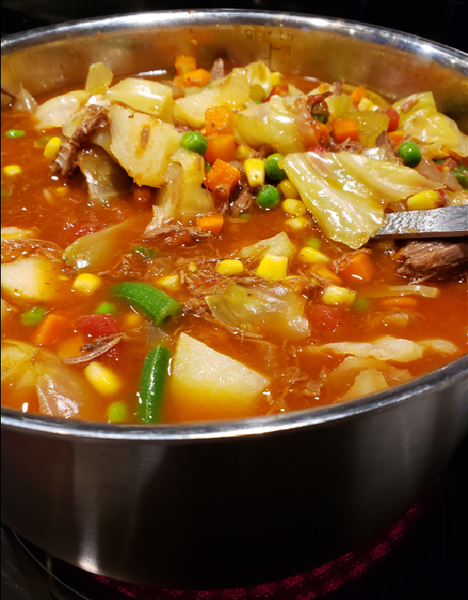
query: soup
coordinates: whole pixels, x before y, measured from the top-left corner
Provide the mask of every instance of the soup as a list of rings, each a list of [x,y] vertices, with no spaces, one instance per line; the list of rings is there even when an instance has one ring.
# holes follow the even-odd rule
[[[2,94],[2,405],[25,412],[119,423],[167,423],[273,414],[347,401],[398,385],[443,365],[466,352],[468,244],[464,240],[401,242],[373,239],[389,212],[428,209],[468,203],[468,140],[451,119],[438,112],[430,91],[391,103],[367,88],[272,73],[261,61],[225,73],[225,64],[218,58],[210,72],[197,67],[194,57],[177,57],[173,81],[134,76],[113,83],[113,74],[101,63],[91,65],[84,89],[35,100],[24,90]]]

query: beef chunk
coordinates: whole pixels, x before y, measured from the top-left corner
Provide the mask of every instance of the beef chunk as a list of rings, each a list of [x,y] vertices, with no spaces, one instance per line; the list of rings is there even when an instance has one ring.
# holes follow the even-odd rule
[[[213,66],[211,70],[211,73],[212,81],[214,81],[221,78],[225,76],[225,71],[224,62],[222,58],[219,58],[214,61]]]
[[[442,277],[468,265],[468,242],[430,241],[411,241],[395,254],[394,258],[398,260],[402,263],[397,270],[398,274],[406,276],[416,281],[421,281],[436,277]]]
[[[78,165],[78,153],[82,146],[97,129],[107,126],[109,122],[106,109],[96,105],[90,105],[87,110],[87,114],[83,118],[80,124],[69,140],[63,140],[59,153],[52,166],[52,172],[67,176],[71,175]]]

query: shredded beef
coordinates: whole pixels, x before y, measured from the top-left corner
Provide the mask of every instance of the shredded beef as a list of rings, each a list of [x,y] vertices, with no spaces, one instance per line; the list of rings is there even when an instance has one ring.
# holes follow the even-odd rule
[[[18,98],[17,97],[17,94],[15,93],[10,89],[2,84],[1,85],[1,93],[14,99]]]
[[[13,239],[1,238],[1,262],[9,262],[25,256],[41,255],[53,261],[63,263],[63,250],[57,245],[52,242],[29,238],[19,239]]]
[[[378,135],[375,142],[375,147],[383,148],[393,156],[398,156],[398,154],[388,135],[388,132],[385,130]]]
[[[326,148],[330,151],[333,152],[348,151],[354,153],[361,153],[363,150],[363,146],[359,142],[348,139],[343,142],[339,143],[335,141],[331,136],[326,144]]]
[[[241,190],[239,195],[235,201],[231,205],[229,211],[231,216],[235,218],[242,212],[248,211],[254,202],[253,189],[248,183],[247,179],[243,170],[241,172]]]
[[[77,364],[93,360],[107,353],[107,352],[121,341],[127,338],[126,334],[122,333],[116,333],[103,338],[96,339],[91,343],[87,344],[80,348],[82,354],[75,357],[64,358],[63,362],[67,364]]]
[[[225,76],[225,73],[224,62],[222,58],[219,58],[214,61],[211,71],[211,77],[212,81],[219,79]]]
[[[59,152],[56,159],[52,164],[52,171],[63,176],[69,176],[74,172],[78,165],[78,153],[83,145],[97,129],[107,126],[109,122],[106,108],[95,105],[90,105],[87,110],[87,113],[70,139],[63,141]]]
[[[443,277],[456,271],[468,265],[468,242],[428,241],[411,241],[396,253],[394,258],[402,263],[397,270],[398,274],[408,277],[417,282],[423,281],[435,277]]]
[[[184,313],[191,313],[200,316],[208,311],[208,306],[204,298],[191,297],[186,301],[184,302],[183,309]]]

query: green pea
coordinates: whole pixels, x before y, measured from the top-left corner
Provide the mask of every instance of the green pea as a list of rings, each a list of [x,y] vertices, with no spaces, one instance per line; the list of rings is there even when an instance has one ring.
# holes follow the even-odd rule
[[[328,120],[328,115],[324,113],[318,113],[312,115],[313,119],[323,124],[326,124]]]
[[[181,141],[181,147],[193,152],[203,155],[205,154],[208,148],[208,141],[203,135],[195,131],[191,131],[184,134]]]
[[[205,163],[205,170],[207,174],[210,170],[212,165],[210,163],[206,162]]]
[[[156,257],[157,255],[156,251],[152,248],[143,246],[134,246],[136,247],[132,248],[132,252],[135,253],[140,254],[143,258],[147,259],[151,259]]]
[[[468,169],[466,166],[462,165],[457,167],[456,167],[452,170],[452,174],[454,175],[458,182],[464,189],[468,189]]]
[[[283,157],[280,153],[270,155],[265,161],[264,166],[266,175],[268,176],[270,180],[277,182],[284,180],[287,176],[286,172],[278,166],[278,160]]]
[[[244,212],[245,213],[240,213],[238,216],[238,218],[246,220],[250,220],[252,216],[250,213]]]
[[[11,190],[7,189],[2,189],[1,192],[1,200],[3,200],[8,199],[11,195]]]
[[[311,247],[318,250],[321,246],[321,240],[317,238],[313,237],[312,237],[307,240],[306,244]]]
[[[443,165],[443,163],[448,159],[446,158],[443,158],[439,159],[434,159],[434,163],[437,165]]]
[[[280,194],[276,187],[269,185],[263,185],[258,192],[256,201],[258,205],[262,208],[273,208],[279,203],[280,199]]]
[[[409,141],[405,142],[398,147],[398,152],[399,156],[403,159],[405,165],[412,168],[417,166],[420,162],[422,157],[421,152],[417,144]]]
[[[53,136],[49,135],[47,135],[42,137],[38,140],[35,142],[40,146],[46,146],[47,144]]]
[[[103,302],[94,310],[95,314],[106,314],[115,315],[116,313],[116,308],[114,304],[107,302]]]
[[[357,297],[354,302],[352,306],[353,309],[356,310],[361,311],[365,311],[369,309],[370,307],[370,302],[368,299]]]
[[[26,133],[26,131],[19,129],[11,129],[5,132],[5,136],[10,139],[17,139],[23,137]]]
[[[22,325],[31,327],[36,326],[43,320],[47,312],[45,308],[35,306],[21,314],[20,319]]]
[[[108,408],[108,421],[112,423],[121,423],[128,422],[130,414],[128,406],[125,402],[121,401],[117,401],[110,404]]]

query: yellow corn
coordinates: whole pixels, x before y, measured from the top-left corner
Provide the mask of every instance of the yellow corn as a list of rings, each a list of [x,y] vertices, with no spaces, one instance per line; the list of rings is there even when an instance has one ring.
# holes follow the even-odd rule
[[[178,274],[174,274],[166,276],[157,279],[156,283],[160,286],[173,291],[176,291],[180,289],[180,278]]]
[[[286,227],[292,230],[298,231],[303,229],[307,227],[310,223],[310,222],[307,218],[303,217],[294,217],[296,218],[291,218],[286,220],[284,224]]]
[[[283,279],[287,276],[288,261],[287,257],[277,256],[266,254],[261,261],[256,272],[259,277],[263,277],[275,281],[279,281]]]
[[[236,155],[237,159],[242,160],[248,159],[252,154],[254,152],[252,148],[251,148],[246,145],[242,144],[237,147],[236,151]]]
[[[272,72],[271,75],[270,82],[272,87],[273,87],[280,84],[281,78],[281,73],[279,72]]]
[[[298,199],[299,199],[299,194],[295,187],[294,186],[288,179],[286,179],[282,181],[277,186],[285,198]]]
[[[355,291],[345,288],[337,286],[328,286],[322,294],[322,300],[326,305],[341,306],[351,306],[354,302],[357,295]]]
[[[84,370],[84,374],[89,383],[100,393],[104,395],[111,395],[117,392],[121,386],[121,382],[114,372],[97,361],[92,361]]]
[[[325,264],[329,262],[330,258],[323,253],[316,249],[308,246],[301,248],[299,256],[303,262],[314,264]]]
[[[8,165],[3,168],[3,172],[8,176],[14,176],[20,174],[21,174],[22,170],[20,166],[18,165]]]
[[[264,164],[263,160],[255,158],[248,158],[244,163],[244,168],[245,172],[248,182],[251,187],[259,187],[263,185],[265,181],[265,171]]]
[[[124,328],[131,329],[136,329],[142,326],[144,322],[143,316],[137,313],[131,312],[125,316],[123,320],[123,324]]]
[[[407,199],[407,206],[409,210],[423,210],[436,208],[439,204],[439,196],[437,192],[433,190],[427,190],[419,193]]]
[[[99,289],[102,285],[102,281],[100,277],[94,274],[88,273],[84,273],[77,276],[73,284],[72,289],[85,294],[89,294],[93,293]]]
[[[58,137],[52,137],[47,143],[44,150],[44,155],[47,159],[51,160],[55,159],[60,149],[61,143],[61,139]]]
[[[198,267],[197,267],[196,263],[192,262],[190,262],[188,266],[188,269],[193,273],[198,271]]]
[[[55,192],[60,195],[63,196],[67,191],[67,187],[65,186],[61,186],[57,188],[56,188]]]
[[[287,214],[298,217],[306,214],[306,208],[304,204],[301,200],[287,198],[282,202],[281,207]]]
[[[243,263],[239,260],[235,259],[227,259],[219,262],[216,267],[216,273],[223,275],[237,275],[242,273],[244,269]]]

